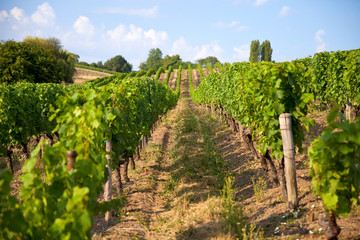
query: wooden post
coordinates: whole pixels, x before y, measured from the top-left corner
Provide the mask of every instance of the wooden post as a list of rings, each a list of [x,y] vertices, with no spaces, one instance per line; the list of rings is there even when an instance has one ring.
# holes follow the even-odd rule
[[[106,157],[108,162],[106,166],[107,166],[109,174],[108,179],[108,180],[105,185],[104,190],[104,200],[108,202],[111,201],[112,195],[112,170],[111,165],[112,161],[111,158],[111,154],[106,154]],[[106,145],[106,152],[111,152],[112,150],[112,144],[111,140],[107,140]],[[105,214],[105,221],[107,222],[110,220],[111,216],[111,211],[107,211]]]
[[[7,149],[6,162],[7,162],[8,170],[9,168],[13,175],[14,173],[14,171],[13,164],[11,156],[13,152],[13,145],[11,144],[10,143]]]
[[[351,114],[352,112],[352,105],[351,103],[347,98],[346,102],[346,106],[345,110],[346,120],[349,120],[347,121],[352,122]]]
[[[69,170],[73,169],[73,165],[75,162],[75,160],[77,156],[77,154],[75,150],[68,150],[66,154],[67,162],[67,171],[71,171]]]
[[[136,147],[136,160],[139,160],[140,158],[140,145]]]
[[[40,148],[40,158],[41,160],[44,156],[45,140],[45,138],[43,132],[40,136],[40,145],[41,143]]]
[[[296,176],[295,153],[292,130],[291,118],[291,114],[287,113],[284,113],[280,115],[279,119],[282,138],[283,144],[284,157],[285,165],[285,170],[286,184],[288,199],[288,204],[290,209],[295,209],[298,205],[298,198],[297,187]]]

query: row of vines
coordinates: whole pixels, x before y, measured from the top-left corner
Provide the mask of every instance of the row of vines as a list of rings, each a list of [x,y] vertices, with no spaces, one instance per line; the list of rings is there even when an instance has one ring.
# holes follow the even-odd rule
[[[336,237],[340,231],[336,224],[336,218],[340,215],[347,216],[353,204],[359,203],[360,183],[360,120],[356,118],[359,114],[360,96],[360,49],[349,51],[327,52],[318,53],[311,57],[290,62],[276,63],[265,62],[257,63],[244,62],[225,65],[224,69],[218,68],[222,73],[213,72],[204,79],[196,90],[192,89],[191,94],[195,103],[204,105],[213,110],[217,110],[220,116],[225,116],[231,126],[238,132],[254,155],[261,163],[263,169],[269,172],[270,177],[275,184],[280,184],[283,195],[287,199],[286,180],[284,176],[284,160],[283,147],[279,122],[279,116],[283,113],[290,113],[292,117],[292,130],[297,151],[301,152],[304,139],[305,132],[314,121],[307,116],[308,112],[318,108],[329,107],[333,109],[328,118],[329,126],[319,138],[313,142],[312,147],[307,151],[310,158],[312,184],[314,193],[321,196],[332,227],[326,233],[328,238]],[[346,110],[346,116],[342,113]]]
[[[49,147],[46,143],[41,158],[39,154],[42,143],[38,144],[22,168],[21,180],[23,185],[18,198],[10,195],[12,175],[9,169],[0,171],[0,218],[0,239],[83,239],[90,238],[90,229],[92,222],[92,217],[110,210],[120,208],[124,201],[123,197],[100,203],[96,200],[103,190],[102,186],[108,178],[107,164],[113,169],[119,169],[119,159],[135,155],[139,140],[149,135],[153,124],[169,109],[177,104],[177,95],[162,83],[149,77],[135,78],[117,76],[94,81],[83,85],[62,86],[51,84],[23,84],[0,86],[0,124],[1,154],[6,154],[6,148],[10,145],[24,144],[32,137],[42,134],[58,133],[59,141]],[[70,172],[67,166],[67,150],[74,150],[78,156]],[[111,140],[112,152],[106,152],[105,142]],[[109,162],[105,156],[110,154],[113,160]]]

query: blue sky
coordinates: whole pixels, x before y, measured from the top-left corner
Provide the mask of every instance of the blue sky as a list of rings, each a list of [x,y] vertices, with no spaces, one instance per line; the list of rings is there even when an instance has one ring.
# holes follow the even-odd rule
[[[269,40],[273,49],[273,61],[287,61],[312,55],[317,52],[355,49],[360,48],[360,0],[305,0],[301,1],[291,0],[201,0],[197,1],[159,0],[72,0],[53,1],[25,0],[2,0],[0,4],[0,40],[22,40],[27,36],[58,37],[66,50],[80,55],[80,60],[90,62],[105,61],[117,55],[122,55],[137,69],[141,61],[145,61],[151,48],[160,48],[164,56],[178,54],[185,61],[192,61],[209,56],[215,56],[222,62],[248,61],[251,41],[257,39],[261,41]]]

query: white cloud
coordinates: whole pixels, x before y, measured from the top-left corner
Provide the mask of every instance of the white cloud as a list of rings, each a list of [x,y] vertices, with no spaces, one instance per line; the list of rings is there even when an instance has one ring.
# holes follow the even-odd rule
[[[110,38],[111,41],[115,42],[119,40],[122,40],[124,36],[126,33],[127,29],[125,25],[120,24],[120,25],[116,27],[116,28],[112,30],[108,30],[107,33],[107,34]]]
[[[19,22],[27,22],[27,16],[26,18],[24,10],[17,7],[14,7],[14,8],[10,10],[10,12],[11,16],[12,16]]]
[[[150,29],[146,31],[140,27],[137,27],[131,23],[128,27],[122,24],[121,24],[112,30],[108,30],[107,33],[113,43],[121,44],[119,43],[125,43],[129,46],[135,47],[135,48],[143,46],[155,47],[160,45],[168,40],[168,34],[163,31],[157,31],[153,29]]]
[[[94,27],[91,23],[89,19],[85,16],[80,16],[75,22],[73,25],[74,28],[77,33],[82,35],[91,36],[94,34]]]
[[[238,47],[234,47],[233,49],[235,53],[233,57],[235,62],[247,61],[249,60],[250,52],[250,45],[248,44],[243,44]]]
[[[214,27],[221,29],[233,29],[238,32],[240,32],[248,29],[248,27],[244,25],[240,25],[240,22],[238,21],[233,21],[229,23],[223,22],[224,21],[220,21],[216,23],[215,22]]]
[[[216,56],[218,57],[223,51],[222,47],[219,45],[217,41],[214,41],[210,43],[199,46],[192,46],[188,44],[186,40],[182,37],[181,37],[175,41],[174,42],[172,47],[171,54],[179,54],[182,58],[185,61],[189,60],[191,61],[195,61],[201,58],[204,58],[210,56]]]
[[[256,6],[259,6],[264,4],[265,3],[269,1],[270,0],[255,0],[257,1],[253,4]]]
[[[168,45],[169,40],[167,32],[153,29],[144,30],[143,28],[131,24],[127,26],[123,24],[119,24],[116,28],[106,31],[102,38],[104,42],[102,44],[110,47],[113,51],[115,50],[120,52],[123,54],[127,54],[132,55],[137,57],[136,62],[138,63],[134,63],[134,67],[141,61],[137,59],[144,59],[149,49],[158,47],[164,50]]]
[[[185,38],[181,37],[180,38],[174,41],[172,45],[171,55],[172,54],[177,54],[181,55],[182,58],[188,60],[194,60],[193,57],[194,56],[193,54],[196,49],[188,44]]]
[[[146,39],[150,39],[152,43],[152,45],[160,45],[160,44],[168,39],[168,34],[166,32],[162,31],[156,31],[152,29],[149,30],[144,32],[144,35]]]
[[[49,25],[54,25],[55,21],[55,14],[54,9],[49,5],[50,4],[46,2],[41,5],[38,6],[37,11],[32,14],[31,17],[32,21],[38,24]]]
[[[291,8],[287,6],[283,6],[281,9],[280,13],[279,11],[279,15],[280,17],[284,17],[288,15],[289,15],[290,9]]]
[[[1,11],[0,12],[0,21],[4,21],[9,15],[8,14],[5,10]]]
[[[82,55],[85,53],[91,55],[96,48],[100,48],[103,47],[103,43],[99,40],[100,41],[97,41],[87,36],[85,36],[81,34],[77,34],[73,31],[69,32],[67,32],[59,36],[59,38],[67,50],[72,51],[78,54]]]
[[[158,6],[155,6],[151,8],[134,9],[116,8],[109,8],[103,11],[101,11],[107,14],[120,14],[129,15],[133,16],[146,17],[150,18],[158,16],[159,12],[159,10]]]
[[[223,50],[220,45],[219,45],[217,41],[214,41],[208,44],[202,45],[199,48],[198,46],[199,50],[195,55],[196,60],[197,59],[204,58],[210,56],[217,56],[223,52]]]
[[[323,29],[319,29],[315,34],[314,39],[316,43],[316,52],[320,52],[325,51],[326,45],[323,39],[323,35],[325,35],[325,31]]]
[[[237,26],[241,23],[237,21],[233,21],[229,23],[226,23],[222,21],[220,21],[215,24],[214,25],[215,27],[220,28],[232,28]]]

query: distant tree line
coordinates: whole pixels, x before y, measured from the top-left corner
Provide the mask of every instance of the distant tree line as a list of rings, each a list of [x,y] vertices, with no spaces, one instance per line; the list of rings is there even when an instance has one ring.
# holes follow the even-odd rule
[[[215,57],[210,56],[206,58],[199,59],[194,63],[193,63],[189,61],[182,61],[182,60],[178,54],[170,56],[171,55],[166,55],[164,58],[162,51],[158,48],[154,48],[149,50],[148,57],[146,61],[141,63],[139,67],[140,70],[144,70],[147,71],[150,69],[154,69],[156,70],[162,67],[165,69],[169,69],[170,65],[173,69],[177,69],[181,66],[182,69],[188,69],[188,67],[195,68],[200,64],[203,68],[204,67],[209,63],[213,68],[215,64],[215,63],[219,62],[220,64],[220,61]]]
[[[12,84],[20,82],[43,83],[57,83],[66,82],[71,83],[74,72],[74,65],[78,60],[79,56],[63,49],[59,40],[55,38],[50,38],[46,39],[35,37],[28,37],[19,42],[11,40],[7,41],[0,41],[0,84]]]
[[[260,45],[260,44],[259,40],[255,40],[251,42],[250,53],[249,61],[252,62],[268,61],[269,62],[271,61],[272,53],[273,50],[272,50],[271,46],[270,41],[266,40]]]
[[[123,73],[129,73],[133,70],[132,69],[133,66],[129,63],[127,61],[123,56],[119,55],[116,56],[108,60],[103,64],[102,61],[97,62],[99,63],[94,63],[94,62],[90,64],[86,62],[79,62],[79,64],[87,66],[90,66],[98,68],[105,69],[116,72]]]

